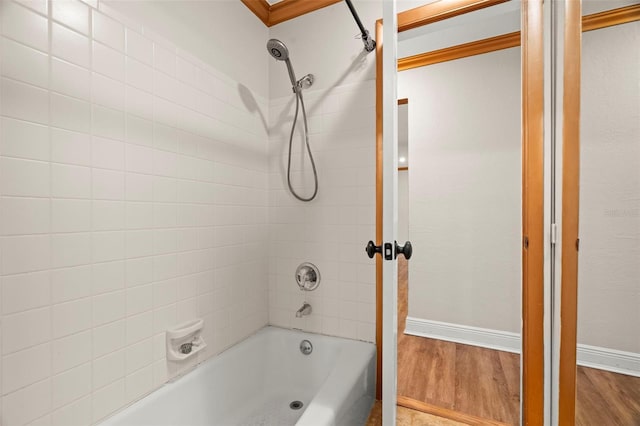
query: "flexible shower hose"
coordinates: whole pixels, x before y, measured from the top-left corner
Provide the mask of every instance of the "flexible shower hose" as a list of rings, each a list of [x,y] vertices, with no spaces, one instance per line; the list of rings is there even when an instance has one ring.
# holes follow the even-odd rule
[[[289,189],[293,196],[299,200],[304,202],[308,202],[312,200],[316,197],[318,190],[318,178],[314,159],[310,147],[309,143],[308,128],[306,112],[302,96],[302,89],[298,86],[295,91],[296,97],[296,108],[289,140],[288,162],[287,171],[287,181]],[[291,184],[291,168],[292,146],[293,138],[300,107],[302,104],[302,111],[304,126],[305,145],[310,159],[314,176],[314,192],[308,199],[297,194]]]

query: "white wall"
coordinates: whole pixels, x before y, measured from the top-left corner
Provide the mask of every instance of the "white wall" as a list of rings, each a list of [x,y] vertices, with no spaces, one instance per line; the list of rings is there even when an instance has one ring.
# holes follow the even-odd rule
[[[134,18],[126,19],[128,26],[81,2],[54,2],[50,11],[45,1],[18,3],[1,1],[0,162],[0,198],[1,366],[2,424],[11,426],[31,423],[59,425],[90,424],[163,384],[178,368],[165,360],[164,329],[194,317],[204,317],[208,349],[198,360],[214,355],[267,323],[267,205],[268,159],[266,122],[268,101],[258,93],[267,93],[265,82],[255,82],[249,73],[233,72],[236,81],[198,59],[187,49],[153,35]],[[266,38],[266,32],[250,12],[227,3],[212,3],[207,7],[221,15],[244,16],[242,31],[234,33],[238,45],[245,46],[257,33]],[[247,57],[233,66],[265,70],[264,56]],[[220,49],[220,64],[237,60],[237,52]],[[228,41],[211,39],[212,48]],[[170,35],[175,28],[167,27],[164,35]]]
[[[581,122],[580,219],[580,241],[578,303],[578,343],[632,352],[640,354],[640,262],[640,96],[640,87],[638,82],[640,55],[636,47],[640,42],[640,23],[634,22],[583,34]]]
[[[409,233],[409,170],[404,170],[402,171],[398,171],[398,238],[397,240],[399,244],[403,244],[411,239]]]
[[[415,251],[408,268],[410,274],[408,317],[518,333],[520,326],[520,304],[521,262],[520,249],[521,215],[520,82],[520,49],[513,48],[401,72],[399,76],[399,98],[409,97],[409,155],[411,166],[409,177],[409,231]]]
[[[316,78],[314,86],[304,92],[309,117],[310,141],[319,176],[319,191],[316,199],[308,203],[296,201],[286,188],[286,161],[288,137],[295,107],[286,68],[282,62],[269,61],[270,101],[270,235],[269,322],[276,325],[371,341],[375,341],[375,274],[374,261],[367,258],[364,250],[367,240],[375,238],[375,54],[364,54],[361,41],[353,39],[358,30],[345,4],[339,3],[273,27],[270,36],[281,40],[288,46],[294,68],[299,77],[312,72]],[[319,267],[322,278],[319,289],[306,295],[301,294],[293,278],[296,266],[305,261],[312,262]],[[313,182],[309,164],[300,162],[300,148],[294,152],[294,184],[302,194],[311,194]],[[373,32],[375,20],[382,15],[379,2],[355,1],[355,5],[365,26]],[[312,315],[300,319],[295,318],[295,312],[302,304],[305,298],[313,307]],[[299,134],[295,141],[298,148],[301,140]]]

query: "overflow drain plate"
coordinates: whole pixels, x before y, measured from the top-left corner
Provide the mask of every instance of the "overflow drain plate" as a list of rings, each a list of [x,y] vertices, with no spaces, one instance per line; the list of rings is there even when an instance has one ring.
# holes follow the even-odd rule
[[[303,403],[300,401],[299,401],[295,400],[297,401],[292,401],[289,405],[290,408],[294,410],[298,410],[303,407]]]

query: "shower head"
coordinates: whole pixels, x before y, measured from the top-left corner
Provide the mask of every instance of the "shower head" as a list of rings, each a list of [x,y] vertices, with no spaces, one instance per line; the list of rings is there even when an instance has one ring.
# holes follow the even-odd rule
[[[292,86],[293,91],[296,92],[298,91],[298,87],[297,82],[289,56],[288,50],[285,44],[279,40],[275,39],[270,39],[267,43],[267,49],[271,55],[271,56],[280,61],[284,61],[287,67]]]
[[[285,44],[279,40],[275,39],[270,39],[267,43],[267,49],[272,56],[277,60],[288,60],[289,54],[288,50]]]

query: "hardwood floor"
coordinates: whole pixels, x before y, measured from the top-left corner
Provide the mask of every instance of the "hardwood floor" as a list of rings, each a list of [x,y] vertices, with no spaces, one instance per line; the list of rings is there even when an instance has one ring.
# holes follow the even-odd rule
[[[576,425],[583,426],[613,425],[618,426],[640,426],[640,378],[596,369],[579,366],[577,370],[577,390]]]
[[[408,279],[407,262],[399,257],[398,298],[398,395],[420,401],[433,406],[507,424],[519,424],[519,393],[520,359],[518,354],[504,352],[450,342],[407,335],[403,333],[405,326],[407,313]]]
[[[519,424],[519,398],[520,356],[516,354],[438,340],[407,335],[403,333],[407,317],[408,271],[406,259],[398,258],[398,391],[399,401],[408,398],[432,407],[427,411],[445,416],[447,410],[507,424]],[[640,426],[640,378],[579,366],[577,376],[576,426]],[[466,420],[464,424],[476,424]]]

